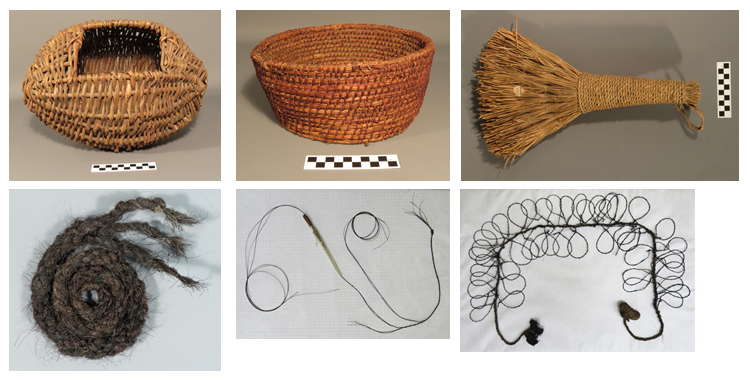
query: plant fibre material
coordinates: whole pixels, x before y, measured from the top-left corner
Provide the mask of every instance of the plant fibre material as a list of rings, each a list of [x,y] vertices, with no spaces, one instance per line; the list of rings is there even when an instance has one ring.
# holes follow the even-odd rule
[[[507,164],[549,135],[564,127],[580,115],[591,111],[630,106],[653,104],[672,104],[677,105],[691,128],[702,131],[704,119],[702,112],[696,106],[700,100],[700,88],[697,82],[670,81],[605,75],[596,75],[580,72],[557,56],[514,31],[508,31],[501,28],[489,40],[480,57],[481,66],[477,72],[477,90],[483,135],[489,149],[494,155],[504,157]],[[701,117],[701,126],[695,126],[689,120],[685,111],[685,105],[695,110]]]
[[[197,115],[207,88],[207,71],[204,64],[189,48],[179,35],[161,24],[148,21],[121,20],[87,22],[69,27],[59,32],[42,47],[33,63],[26,72],[22,86],[24,104],[46,125],[67,138],[94,148],[118,152],[143,148],[163,140],[187,126]]]
[[[128,261],[137,263],[151,270],[172,275],[188,288],[199,288],[203,285],[198,281],[181,275],[161,257],[186,258],[186,244],[181,237],[169,235],[145,222],[120,222],[126,213],[139,210],[148,210],[165,215],[167,221],[175,230],[199,223],[197,219],[168,208],[162,198],[138,198],[119,202],[111,212],[98,216],[76,219],[56,238],[43,254],[31,283],[31,303],[34,319],[39,328],[57,347],[60,353],[67,356],[94,359],[116,355],[134,344],[141,333],[148,310],[148,299],[144,284]],[[140,234],[161,244],[167,251],[163,254],[155,254],[148,248],[126,239],[121,234]]]

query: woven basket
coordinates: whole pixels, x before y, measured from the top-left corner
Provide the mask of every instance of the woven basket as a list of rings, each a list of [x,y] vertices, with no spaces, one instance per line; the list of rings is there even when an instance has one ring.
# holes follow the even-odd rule
[[[91,22],[75,25],[60,32],[45,44],[24,78],[23,84],[24,102],[45,124],[66,137],[92,147],[117,151],[143,147],[164,139],[187,125],[200,109],[207,85],[207,72],[202,61],[196,57],[178,35],[163,25],[146,21],[113,20]]]
[[[329,143],[358,144],[386,139],[402,132],[409,126],[419,112],[428,85],[435,46],[431,39],[417,32],[388,26],[361,24],[344,24],[291,30],[267,38],[254,48],[251,54],[258,78],[280,124],[288,130],[300,136]]]

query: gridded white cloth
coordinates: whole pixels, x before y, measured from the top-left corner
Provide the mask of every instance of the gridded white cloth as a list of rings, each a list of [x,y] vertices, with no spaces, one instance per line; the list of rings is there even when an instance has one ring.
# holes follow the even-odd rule
[[[449,332],[449,190],[237,190],[236,295],[236,338],[449,338]],[[372,242],[361,242],[349,234],[349,246],[376,286],[396,312],[407,318],[422,319],[430,313],[437,300],[437,286],[430,256],[430,231],[418,218],[405,213],[412,210],[412,201],[421,207],[435,233],[433,240],[434,257],[442,294],[439,306],[432,317],[422,324],[389,334],[380,334],[351,322],[358,322],[382,330],[387,329],[367,307],[358,293],[340,278],[299,211],[289,208],[279,208],[271,214],[258,238],[253,268],[264,265],[274,265],[264,268],[283,280],[282,269],[289,281],[289,290],[286,302],[272,312],[262,312],[252,306],[246,295],[247,268],[246,255],[254,236],[248,239],[248,235],[255,224],[273,207],[288,203],[304,210],[323,238],[343,275],[359,288],[378,313],[397,323],[403,322],[389,312],[375,295],[348,252],[343,240],[345,226],[358,212],[367,211],[385,221],[390,230],[390,238],[384,243],[384,235]],[[263,308],[273,308],[284,300],[283,288],[270,275],[257,272],[248,283],[254,301]],[[373,225],[371,217],[356,218],[357,229],[366,234]]]

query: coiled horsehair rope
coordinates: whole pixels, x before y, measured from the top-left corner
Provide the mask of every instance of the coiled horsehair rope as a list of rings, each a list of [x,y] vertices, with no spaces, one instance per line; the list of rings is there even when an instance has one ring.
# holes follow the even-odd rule
[[[430,252],[432,267],[437,283],[437,301],[434,307],[426,317],[419,319],[406,318],[396,312],[377,288],[350,248],[346,237],[350,229],[357,238],[364,241],[374,241],[381,233],[388,239],[390,232],[385,222],[369,212],[361,212],[356,214],[346,225],[344,229],[344,243],[348,252],[381,300],[394,315],[409,323],[401,325],[390,322],[377,313],[360,290],[349,281],[342,273],[334,257],[320,234],[311,220],[303,210],[293,205],[279,205],[270,210],[253,226],[246,240],[245,258],[247,279],[245,285],[246,296],[251,305],[260,311],[265,312],[275,311],[292,298],[303,295],[326,293],[335,291],[304,293],[295,293],[290,296],[289,279],[286,273],[276,265],[270,264],[263,264],[254,266],[259,236],[273,212],[280,208],[289,208],[299,211],[328,258],[337,274],[360,295],[368,308],[380,321],[390,328],[386,330],[379,330],[355,321],[351,323],[379,333],[390,333],[421,324],[430,319],[439,306],[441,295],[440,281],[437,273],[432,245],[435,230],[430,226],[422,209],[412,202],[412,211],[406,210],[407,214],[414,216],[427,226],[430,231]],[[277,305],[267,308],[261,307],[254,301],[248,288],[250,277],[260,273],[264,273],[274,278],[281,287],[284,295],[282,301]],[[369,233],[362,235],[354,229],[354,220],[360,216],[369,216],[374,219],[375,225]],[[280,275],[273,274],[275,269]]]
[[[129,261],[139,264],[151,270],[168,274],[176,278],[186,287],[196,289],[202,287],[202,283],[179,273],[162,258],[186,258],[187,245],[181,237],[166,234],[145,222],[120,222],[126,213],[141,210],[147,210],[165,215],[167,221],[175,230],[199,223],[197,219],[168,208],[163,198],[139,198],[119,202],[111,212],[102,215],[74,220],[56,237],[43,254],[31,282],[31,306],[37,326],[57,347],[62,355],[95,359],[116,355],[134,344],[141,333],[148,310],[148,299],[144,284]],[[145,236],[161,244],[167,251],[163,254],[154,254],[151,250],[120,235],[133,233]]]
[[[630,267],[622,273],[623,289],[628,292],[641,291],[651,287],[654,296],[652,304],[660,326],[658,332],[650,336],[643,337],[633,334],[627,321],[640,319],[640,313],[624,301],[619,302],[618,309],[626,329],[634,339],[642,341],[652,340],[662,335],[665,326],[658,306],[663,303],[674,308],[681,307],[684,299],[690,295],[690,288],[684,284],[686,240],[675,236],[675,222],[669,218],[660,219],[653,231],[639,222],[651,210],[647,199],[639,196],[629,200],[622,194],[610,193],[604,196],[599,195],[590,199],[582,194],[573,197],[552,195],[535,201],[529,199],[511,205],[505,213],[497,214],[474,233],[472,246],[468,253],[473,261],[467,294],[471,297],[471,321],[479,322],[494,310],[497,333],[506,344],[513,345],[525,336],[528,343],[535,346],[543,330],[535,319],[530,320],[530,326],[514,340],[506,339],[499,329],[498,309],[501,305],[511,309],[521,306],[525,299],[524,290],[526,283],[520,269],[534,260],[547,256],[581,258],[588,253],[589,244],[580,231],[590,228],[603,229],[595,244],[600,253],[623,253],[625,263]]]

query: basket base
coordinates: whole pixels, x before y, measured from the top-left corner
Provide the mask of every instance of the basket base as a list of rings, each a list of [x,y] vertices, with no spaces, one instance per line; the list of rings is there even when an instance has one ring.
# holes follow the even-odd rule
[[[285,127],[284,128],[296,135],[309,139],[327,143],[356,145],[354,144],[363,144],[367,145],[372,142],[381,141],[393,137],[402,133],[408,128],[408,124],[402,128],[398,129],[392,129],[387,131],[374,133],[352,134],[347,130],[345,135],[337,136],[334,134],[329,134],[318,132],[308,132],[297,129]]]

